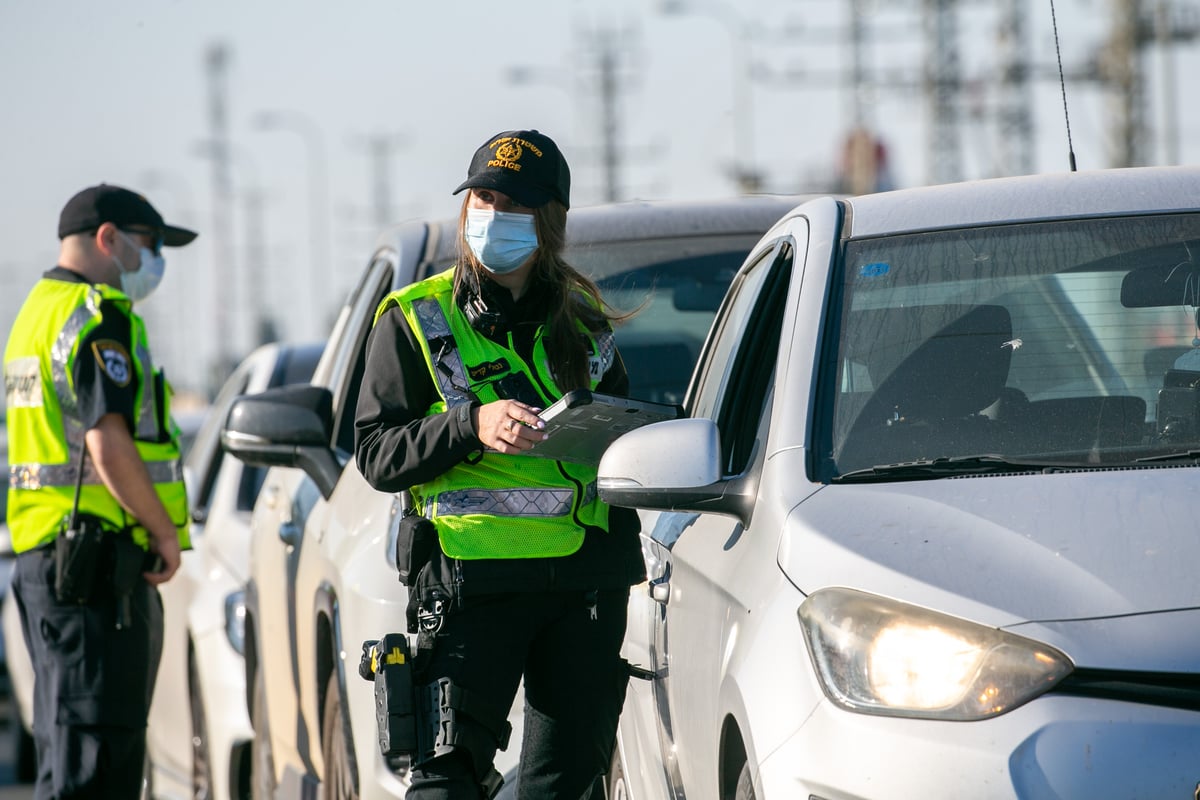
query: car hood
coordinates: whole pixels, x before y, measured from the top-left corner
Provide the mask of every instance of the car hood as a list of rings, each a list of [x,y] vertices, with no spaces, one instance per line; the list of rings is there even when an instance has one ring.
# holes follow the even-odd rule
[[[956,614],[999,627],[1031,623],[1104,618],[1200,607],[1200,585],[1195,572],[1200,560],[1200,526],[1195,498],[1200,469],[1174,467],[1050,474],[992,476],[864,485],[831,485],[813,493],[791,511],[781,542],[780,563],[787,576],[806,594],[827,586],[849,586]]]

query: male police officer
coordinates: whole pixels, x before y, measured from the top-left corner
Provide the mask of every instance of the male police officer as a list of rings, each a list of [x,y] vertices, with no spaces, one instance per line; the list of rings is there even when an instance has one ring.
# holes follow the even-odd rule
[[[131,307],[156,289],[163,273],[162,247],[189,244],[197,233],[169,225],[145,198],[126,188],[103,184],[79,191],[62,209],[58,232],[61,243],[58,265],[44,274],[26,298],[8,338],[4,359],[9,458],[8,521],[17,558],[12,583],[35,673],[34,724],[38,763],[36,798],[133,798],[139,795],[145,751],[145,727],[162,645],[162,607],[155,586],[169,579],[179,567],[181,546],[187,547],[187,504],[179,460],[178,431],[170,416],[170,388],[151,361],[144,324]]]

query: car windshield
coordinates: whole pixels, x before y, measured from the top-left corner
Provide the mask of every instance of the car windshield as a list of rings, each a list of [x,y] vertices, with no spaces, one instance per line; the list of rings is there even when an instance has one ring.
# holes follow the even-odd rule
[[[1114,465],[1197,458],[1200,448],[1200,214],[1161,215],[1060,221],[929,232],[848,242],[839,265],[836,350],[830,347],[823,365],[825,453],[823,477],[836,480],[881,477],[929,477],[953,472]]]

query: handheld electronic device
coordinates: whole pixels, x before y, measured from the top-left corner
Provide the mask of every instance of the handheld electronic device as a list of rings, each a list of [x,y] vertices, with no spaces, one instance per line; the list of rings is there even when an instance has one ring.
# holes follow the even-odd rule
[[[596,393],[586,390],[575,390],[568,393],[539,414],[545,423],[546,440],[535,445],[525,454],[564,461],[597,465],[606,448],[621,435],[646,424],[682,417],[681,406]]]

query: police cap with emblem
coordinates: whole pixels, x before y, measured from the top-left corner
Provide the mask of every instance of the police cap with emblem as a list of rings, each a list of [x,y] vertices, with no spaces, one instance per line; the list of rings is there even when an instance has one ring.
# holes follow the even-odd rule
[[[142,195],[122,187],[106,184],[100,184],[81,190],[67,202],[60,215],[58,234],[60,239],[73,234],[97,229],[102,223],[109,222],[120,228],[130,226],[139,226],[159,231],[163,245],[176,247],[186,245],[196,238],[197,232],[176,226],[166,224],[162,216]]]
[[[570,175],[568,165],[554,141],[536,130],[517,130],[499,133],[492,137],[475,152],[468,170],[468,177],[452,194],[457,194],[468,188],[493,189],[504,193],[522,205],[537,208],[554,199],[569,209]]]

